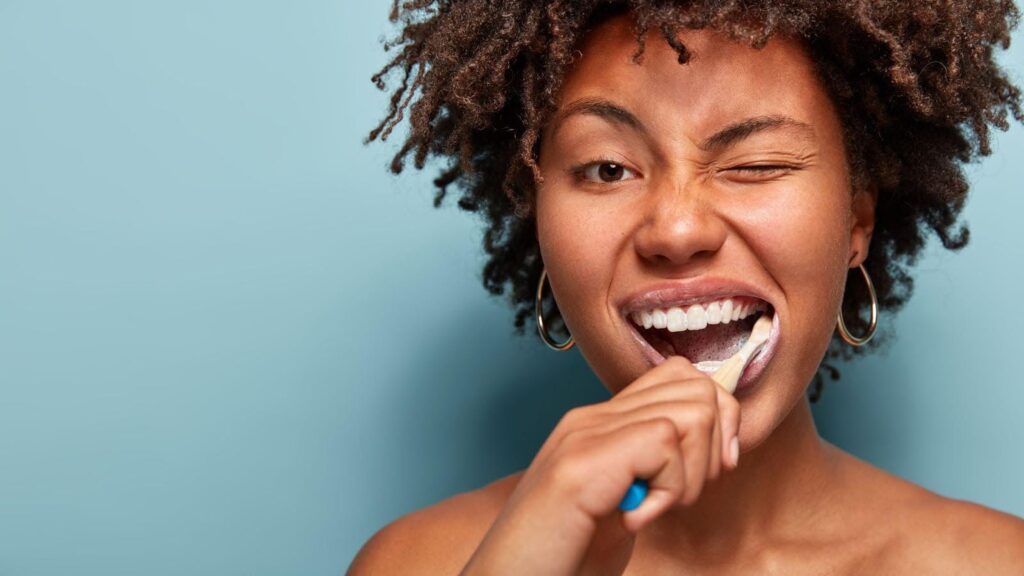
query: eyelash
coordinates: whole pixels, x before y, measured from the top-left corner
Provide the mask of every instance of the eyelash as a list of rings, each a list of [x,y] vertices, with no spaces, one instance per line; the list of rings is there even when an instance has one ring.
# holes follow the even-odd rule
[[[600,179],[594,180],[590,180],[586,178],[586,171],[593,167],[599,168],[604,165],[608,164],[617,166],[626,171],[636,174],[636,171],[627,167],[621,162],[611,159],[595,159],[575,165],[570,168],[570,173],[575,177],[578,182],[582,182],[601,185],[605,185],[614,184],[625,180],[619,180],[608,182],[601,181]]]
[[[761,174],[768,174],[780,171],[785,171],[794,170],[795,167],[784,165],[753,165],[749,166],[741,166],[727,169],[724,171],[750,172]]]

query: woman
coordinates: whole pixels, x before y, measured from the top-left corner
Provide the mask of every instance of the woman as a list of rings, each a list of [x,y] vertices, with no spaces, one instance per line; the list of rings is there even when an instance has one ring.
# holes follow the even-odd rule
[[[855,458],[818,437],[805,393],[828,357],[848,357],[878,347],[877,318],[904,305],[911,287],[907,270],[930,229],[952,250],[967,243],[966,228],[954,229],[968,189],[959,165],[989,152],[988,126],[1007,129],[1007,113],[1022,121],[1019,92],[992,61],[992,45],[1006,46],[1019,14],[1012,3],[768,2],[501,2],[411,2],[391,17],[403,19],[400,54],[374,80],[398,66],[406,72],[388,116],[368,139],[386,138],[411,103],[409,137],[391,166],[397,172],[412,151],[418,168],[431,153],[452,160],[438,179],[438,205],[452,183],[462,188],[461,207],[487,215],[485,286],[497,294],[510,284],[518,329],[536,311],[541,337],[557,350],[576,346],[613,396],[607,401],[573,409],[561,419],[526,470],[401,518],[376,534],[355,559],[350,574],[688,574],[693,573],[870,574],[1020,574],[1024,568],[1024,521],[1011,515],[932,493]],[[773,333],[731,394],[709,377],[713,365],[739,348],[759,315],[771,315]],[[637,509],[622,512],[619,503],[635,478],[647,478],[651,491]],[[552,294],[558,311],[541,312],[542,297]],[[560,327],[572,335],[560,343],[554,336]]]

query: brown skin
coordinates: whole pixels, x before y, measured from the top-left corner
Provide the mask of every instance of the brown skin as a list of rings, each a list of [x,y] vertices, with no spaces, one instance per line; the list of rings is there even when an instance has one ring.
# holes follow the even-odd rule
[[[602,98],[627,110],[646,127],[646,132],[593,114],[555,115],[544,133],[539,161],[544,180],[536,196],[538,239],[558,307],[583,356],[614,396],[609,401],[576,409],[562,419],[527,470],[402,518],[375,535],[352,564],[350,574],[537,574],[776,573],[789,574],[1018,573],[1024,564],[1024,520],[973,504],[947,499],[874,468],[819,438],[804,393],[831,339],[847,273],[867,257],[875,215],[873,190],[851,190],[838,116],[799,43],[778,36],[758,51],[704,29],[679,34],[696,56],[682,67],[668,44],[651,34],[641,66],[630,60],[636,45],[625,16],[606,21],[581,46],[583,57],[567,77],[559,96],[559,111],[582,98]],[[624,296],[655,282],[713,276],[746,280],[764,289],[780,320],[781,345],[754,388],[735,399],[679,356],[652,369],[633,343],[619,306]],[[761,115],[784,115],[810,126],[810,132],[786,127],[759,131],[724,147],[705,150],[698,143],[730,123]],[[614,508],[633,476],[651,477],[652,493],[638,510],[623,514]],[[600,161],[578,179],[570,168],[597,159],[612,160],[627,170],[600,172]],[[742,466],[732,463],[727,446],[738,430]],[[749,167],[770,165],[787,168],[761,173]]]

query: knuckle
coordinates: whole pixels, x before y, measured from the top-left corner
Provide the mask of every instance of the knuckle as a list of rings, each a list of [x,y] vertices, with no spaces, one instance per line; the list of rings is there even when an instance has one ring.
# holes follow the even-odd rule
[[[561,420],[563,422],[573,422],[579,419],[582,415],[582,407],[574,407],[565,412]]]
[[[564,413],[557,426],[565,430],[571,430],[579,426],[585,418],[585,408],[577,406]]]
[[[581,430],[575,429],[571,429],[562,434],[559,444],[559,448],[562,450],[569,450],[580,445],[584,437]]]
[[[671,363],[672,366],[678,365],[683,365],[685,359],[681,356],[674,355],[670,357],[665,361]]]
[[[556,459],[552,465],[550,471],[550,475],[554,484],[569,492],[573,492],[584,486],[587,478],[587,464],[588,460],[585,454],[579,451],[573,451],[571,452],[566,452]]]
[[[696,409],[696,418],[698,423],[703,426],[708,427],[713,426],[716,420],[717,409],[711,405],[705,404],[700,404]]]
[[[685,371],[693,369],[692,364],[689,360],[682,356],[677,356],[675,355],[668,358],[663,364],[673,371]]]
[[[739,415],[740,410],[739,401],[729,394],[723,394],[719,399],[718,403],[719,411],[725,416],[732,418]]]
[[[667,418],[662,417],[650,421],[647,425],[660,443],[664,446],[669,446],[674,448],[679,442],[679,438],[678,431],[673,421]]]

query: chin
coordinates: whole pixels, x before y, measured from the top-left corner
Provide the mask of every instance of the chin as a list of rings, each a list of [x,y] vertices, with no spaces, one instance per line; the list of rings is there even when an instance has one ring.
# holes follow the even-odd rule
[[[747,452],[756,448],[769,439],[801,403],[806,403],[806,385],[799,386],[794,383],[800,380],[786,376],[780,365],[776,365],[762,374],[763,381],[756,388],[752,388],[749,393],[736,395],[741,407],[741,417],[739,440],[741,452]]]

